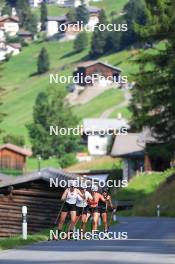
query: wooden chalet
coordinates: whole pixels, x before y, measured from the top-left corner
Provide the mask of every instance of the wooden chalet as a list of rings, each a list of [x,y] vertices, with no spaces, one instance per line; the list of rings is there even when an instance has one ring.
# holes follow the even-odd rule
[[[64,188],[54,186],[50,187],[50,178],[52,178],[55,182],[57,178],[58,185],[62,179],[67,181],[78,177],[74,175],[60,170],[48,168],[50,169],[44,169],[39,172],[35,172],[24,176],[12,177],[0,175],[1,182],[0,180],[0,237],[7,237],[19,234],[21,234],[21,214],[22,206],[27,206],[28,212],[27,220],[28,224],[28,232],[31,233],[39,231],[45,228],[53,228],[54,224],[56,218],[61,205],[60,198],[64,190]]]
[[[15,145],[10,143],[6,144],[5,144],[0,147],[0,168],[3,169],[11,169],[20,170],[24,170],[26,166],[26,158],[32,155],[32,153],[31,151],[21,147]]]
[[[150,145],[154,148],[159,144],[155,138],[151,135],[151,131],[149,129],[145,129],[140,133],[129,133],[126,135],[120,135],[116,136],[112,149],[111,154],[112,157],[121,157],[123,160],[123,178],[130,180],[133,176],[137,174],[137,172],[141,172],[146,171],[144,172],[157,171],[163,171],[168,168],[169,168],[170,164],[170,161],[166,160],[164,157],[155,155],[149,155],[151,154],[147,151]]]
[[[0,30],[2,30],[6,33],[7,33],[11,36],[15,36],[19,30],[19,26],[20,22],[18,17],[16,16],[10,16],[7,15],[0,17]]]
[[[0,18],[0,28],[4,28],[4,24],[7,23],[19,23],[19,18],[16,16],[3,16],[1,17]]]
[[[92,79],[95,75],[103,76],[105,78],[109,78],[107,77],[113,78],[111,79],[116,81],[114,82],[117,82],[121,72],[122,71],[118,68],[109,64],[99,61],[87,61],[89,62],[84,62],[78,65],[77,69],[73,72],[73,76],[80,80],[78,84],[81,85],[87,85],[87,82],[85,81],[85,77],[86,78]],[[90,81],[91,80],[88,80],[88,85]],[[81,78],[78,77],[81,76]]]

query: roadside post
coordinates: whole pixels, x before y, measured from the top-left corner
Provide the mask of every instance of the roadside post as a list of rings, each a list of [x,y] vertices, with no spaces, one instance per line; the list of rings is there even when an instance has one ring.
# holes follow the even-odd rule
[[[115,212],[113,215],[113,221],[116,222],[117,220],[117,216]]]
[[[22,238],[25,240],[27,240],[27,206],[22,206]]]
[[[157,217],[160,217],[160,205],[158,203],[157,208]]]

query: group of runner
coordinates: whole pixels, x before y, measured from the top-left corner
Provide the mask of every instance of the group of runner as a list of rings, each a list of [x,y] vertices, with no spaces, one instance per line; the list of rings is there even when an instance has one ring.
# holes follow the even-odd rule
[[[101,217],[103,224],[104,228],[104,232],[108,232],[108,211],[112,211],[114,210],[112,202],[111,197],[108,192],[108,188],[103,188],[100,194],[98,190],[98,186],[94,185],[88,192],[86,184],[82,184],[80,188],[78,188],[72,183],[70,187],[65,190],[61,198],[63,205],[60,212],[58,224],[58,236],[62,232],[65,221],[68,216],[70,217],[70,223],[68,227],[68,232],[72,233],[79,220],[80,222],[80,227],[81,231],[86,232],[86,226],[90,217],[91,217],[92,221],[92,231],[96,232],[98,230],[98,226],[99,218]]]

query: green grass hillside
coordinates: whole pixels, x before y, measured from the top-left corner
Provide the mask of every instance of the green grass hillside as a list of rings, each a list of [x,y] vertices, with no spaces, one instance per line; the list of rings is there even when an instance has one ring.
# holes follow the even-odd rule
[[[90,6],[96,6],[105,10],[108,16],[112,11],[116,11],[117,14],[119,14],[121,10],[122,10],[124,5],[129,1],[127,0],[102,0],[98,2],[91,1],[90,4]],[[65,14],[69,11],[69,8],[67,8],[61,7],[56,4],[49,4],[47,7],[48,11],[48,15],[51,16],[57,16]],[[40,18],[40,8],[36,8],[32,11],[38,16],[36,17]]]
[[[99,157],[92,160],[88,162],[81,162],[71,166],[65,169],[71,171],[89,170],[108,170],[112,169],[117,166],[117,167],[121,167],[121,163],[120,159],[116,158],[112,158],[108,156],[103,156],[105,157]]]
[[[50,72],[62,75],[71,75],[77,63],[83,60],[88,55],[89,49],[88,45],[86,50],[78,54],[73,53],[73,43],[72,41],[61,43],[54,41],[39,42],[39,41],[23,48],[20,54],[11,58],[10,61],[4,63],[1,82],[1,86],[6,89],[3,95],[3,104],[0,108],[0,111],[6,113],[6,116],[1,124],[1,128],[6,132],[3,133],[10,133],[16,135],[23,135],[26,139],[26,145],[30,144],[25,124],[31,121],[34,102],[39,92],[44,91],[48,86],[51,90],[53,86],[49,84],[49,78],[48,74],[36,75],[37,66],[37,57],[42,47],[46,47],[49,54],[51,67]],[[102,94],[85,105],[75,107],[74,111],[80,118],[87,117],[93,117],[98,116],[109,107],[119,103],[123,100],[123,94],[119,91],[112,90],[103,94]],[[131,57],[131,51],[126,51],[118,53],[101,57],[100,60],[119,66],[123,69],[123,74],[129,74],[136,66],[130,65]],[[105,0],[94,4],[104,8],[108,12],[114,11],[119,12],[127,1],[119,0]],[[57,84],[58,89],[65,89],[67,85]],[[49,8],[49,15],[53,14],[52,11],[53,7],[52,4]],[[89,33],[89,38],[92,36]]]
[[[118,104],[124,100],[123,92],[114,88],[104,92],[100,95],[93,99],[89,102],[85,104],[78,106],[74,107],[73,111],[79,118],[92,117],[99,117],[101,113],[102,113],[107,109],[113,106]]]
[[[108,16],[111,12],[114,11],[118,14],[119,14],[121,10],[122,10],[124,6],[128,1],[129,0],[101,0],[103,1],[95,2],[91,1],[90,4],[92,6],[96,6],[100,8],[104,9]]]
[[[143,216],[154,216],[156,213],[156,206],[159,204],[161,208],[161,216],[175,216],[175,191],[174,193],[175,185],[175,180],[169,183],[165,180],[175,172],[174,170],[167,170],[167,171],[160,173],[145,174],[136,176],[130,181],[127,188],[120,189],[117,193],[115,198],[118,200],[131,200],[135,203],[133,209],[123,213],[125,214]]]
[[[31,120],[33,107],[34,102],[38,93],[49,87],[51,90],[53,86],[49,85],[49,78],[48,74],[32,76],[36,71],[37,56],[38,56],[40,50],[43,46],[47,48],[51,61],[51,68],[50,72],[58,73],[61,75],[70,75],[75,68],[76,62],[81,61],[88,52],[87,50],[79,54],[73,54],[73,42],[65,42],[64,44],[55,41],[51,42],[37,43],[32,44],[28,47],[24,48],[21,54],[15,57],[11,58],[11,60],[3,65],[3,77],[1,81],[1,84],[6,90],[3,96],[4,102],[0,109],[7,114],[7,115],[1,125],[3,129],[9,133],[20,135],[24,135],[28,140],[27,131],[24,125]],[[109,107],[121,102],[122,98],[122,92],[112,90],[105,93],[94,99],[86,105],[75,107],[75,113],[81,113],[80,117],[88,116],[91,117],[97,116]],[[124,51],[113,55],[107,56],[101,58],[102,61],[107,61],[110,63],[118,65],[123,69],[123,74],[129,73],[132,66],[130,64],[131,60],[129,51]],[[65,89],[66,85],[58,84],[57,88]]]

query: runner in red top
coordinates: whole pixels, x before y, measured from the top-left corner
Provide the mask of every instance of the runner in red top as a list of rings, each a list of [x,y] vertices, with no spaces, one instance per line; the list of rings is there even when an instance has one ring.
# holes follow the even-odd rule
[[[97,230],[98,226],[98,222],[100,214],[98,209],[98,205],[99,201],[102,201],[106,203],[107,200],[99,193],[98,192],[98,188],[97,186],[93,186],[91,190],[91,195],[92,193],[93,200],[91,200],[88,202],[89,206],[89,208],[86,221],[87,223],[89,216],[90,218],[90,214],[91,215],[93,219],[93,223],[92,230]]]

